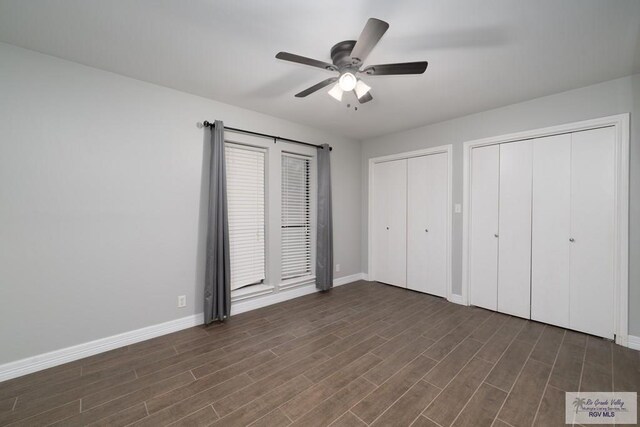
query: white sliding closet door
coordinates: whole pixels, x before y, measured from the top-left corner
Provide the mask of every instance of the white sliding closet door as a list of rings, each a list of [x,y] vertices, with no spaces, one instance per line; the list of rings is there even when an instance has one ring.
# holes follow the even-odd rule
[[[614,337],[614,288],[615,272],[614,265],[615,237],[614,226],[615,204],[615,135],[613,127],[572,133],[571,179],[571,195],[570,270],[571,274],[570,305],[570,328],[610,339]]]
[[[401,287],[406,287],[406,242],[407,226],[406,222],[407,204],[407,159],[377,163],[374,165],[373,202],[374,209],[373,216],[373,254],[372,265],[374,273],[374,280]]]
[[[570,258],[569,243],[571,191],[571,134],[566,134],[536,139],[533,143],[533,191],[531,297],[531,319],[564,327],[569,327],[570,276]]]
[[[435,154],[408,159],[408,209],[407,216],[408,220],[407,229],[407,288],[439,296],[446,297],[447,275],[448,166],[448,157],[446,153]]]
[[[525,318],[530,318],[531,258],[531,209],[532,187],[532,140],[527,140],[500,145],[499,224],[498,279],[498,311]]]
[[[470,255],[469,276],[471,292],[470,299],[471,304],[493,310],[497,310],[498,252],[498,236],[499,176],[500,164],[499,157],[500,147],[496,145],[473,148],[471,154],[471,192],[470,207],[471,211],[470,230]]]

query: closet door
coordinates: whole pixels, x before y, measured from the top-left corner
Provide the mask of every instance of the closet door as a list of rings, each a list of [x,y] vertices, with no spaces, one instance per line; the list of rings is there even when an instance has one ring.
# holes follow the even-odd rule
[[[615,233],[614,228],[615,202],[615,136],[613,127],[572,133],[571,182],[571,195],[570,270],[571,274],[570,297],[570,328],[603,337],[614,338],[613,298],[615,273],[614,268]]]
[[[374,280],[397,286],[406,287],[406,236],[407,230],[406,221],[407,185],[407,160],[401,160],[378,163],[374,165],[373,202],[374,207],[373,218],[373,254],[372,265],[374,272]]]
[[[483,147],[473,148],[471,154],[470,241],[470,262],[469,275],[471,304],[493,310],[497,310],[498,250],[498,225],[499,187],[499,153],[500,147],[496,145]]]
[[[566,134],[537,139],[533,142],[532,255],[531,282],[531,319],[564,327],[569,327],[570,276],[570,258],[569,245],[571,185],[571,134]]]
[[[443,297],[446,296],[447,274],[447,250],[448,160],[446,152],[408,159],[408,198],[407,203],[408,209],[407,216],[408,220],[407,229],[407,288]]]
[[[500,145],[499,223],[498,280],[498,311],[525,318],[530,318],[531,256],[531,211],[532,189],[532,140],[510,143]]]

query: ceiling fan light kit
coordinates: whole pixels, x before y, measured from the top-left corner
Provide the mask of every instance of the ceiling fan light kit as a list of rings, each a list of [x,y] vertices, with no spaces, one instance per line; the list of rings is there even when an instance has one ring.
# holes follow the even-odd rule
[[[370,92],[370,87],[359,78],[357,74],[363,74],[371,76],[382,75],[423,74],[429,64],[425,61],[417,62],[372,65],[362,68],[365,60],[387,30],[390,24],[375,18],[370,18],[367,22],[357,41],[351,40],[339,42],[331,48],[331,54],[332,64],[322,61],[286,52],[280,52],[276,55],[277,59],[288,61],[323,69],[332,72],[338,72],[340,76],[327,79],[294,95],[300,98],[305,97],[331,84],[336,83],[327,93],[338,101],[342,101],[344,92],[353,92],[361,105],[374,99]]]
[[[328,94],[332,96],[335,99],[340,102],[342,98],[344,92],[340,86],[337,82],[333,87],[333,88],[328,91]]]
[[[371,87],[369,86],[361,80],[358,80],[355,87],[355,92],[358,99],[362,98],[370,91]]]
[[[339,81],[340,88],[344,91],[349,91],[353,90],[356,86],[357,80],[355,76],[355,75],[350,72],[345,72],[340,76]]]

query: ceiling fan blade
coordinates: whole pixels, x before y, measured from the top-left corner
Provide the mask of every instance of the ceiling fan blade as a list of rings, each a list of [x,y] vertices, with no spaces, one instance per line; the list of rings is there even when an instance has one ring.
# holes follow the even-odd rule
[[[370,91],[367,92],[367,93],[360,98],[358,98],[359,103],[362,104],[363,104],[372,100],[373,98]],[[357,95],[354,89],[353,93],[356,95],[356,99],[357,97]]]
[[[337,81],[338,79],[337,77],[333,77],[327,79],[312,86],[296,94],[295,97],[305,97],[331,84]]]
[[[317,60],[286,52],[279,52],[276,56],[277,59],[279,59],[292,62],[324,69],[332,71],[337,71],[337,68],[333,65],[329,63]]]
[[[354,47],[351,53],[351,57],[359,59],[362,64],[390,26],[387,22],[374,18],[370,18],[367,22]]]
[[[391,75],[414,74],[420,74],[424,73],[429,63],[423,60],[422,62],[414,62],[374,65],[365,67],[361,72],[370,75]]]

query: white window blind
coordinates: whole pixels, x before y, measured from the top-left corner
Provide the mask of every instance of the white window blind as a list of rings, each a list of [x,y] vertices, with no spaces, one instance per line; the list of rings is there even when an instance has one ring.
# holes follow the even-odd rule
[[[231,290],[254,284],[263,283],[265,279],[265,150],[233,144],[226,144],[225,149],[230,251],[231,285]]]
[[[282,250],[281,259],[283,280],[304,276],[311,274],[311,219],[310,158],[289,154],[282,154],[281,206]]]

